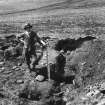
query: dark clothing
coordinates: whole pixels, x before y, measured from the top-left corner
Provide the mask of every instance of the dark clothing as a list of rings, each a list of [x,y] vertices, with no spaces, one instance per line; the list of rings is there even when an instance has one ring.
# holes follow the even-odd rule
[[[36,41],[37,42],[41,44],[40,39],[35,32],[31,31],[29,34],[30,38],[28,39],[27,44],[30,48],[36,47],[35,46]],[[33,49],[31,49],[31,50],[32,50]]]
[[[30,48],[36,47],[35,46],[35,45],[37,42],[41,44],[41,43],[40,39],[34,31],[29,32],[25,33],[24,33],[19,36],[24,39],[22,39],[24,42],[24,47],[27,48],[25,47]]]
[[[64,73],[64,69],[66,61],[66,59],[63,54],[59,54],[56,58],[56,72],[61,75],[65,74]]]
[[[66,57],[64,55],[60,53],[56,58],[55,71],[55,76],[56,74],[55,79],[57,81],[62,82],[64,75],[65,72],[64,69],[66,62]]]

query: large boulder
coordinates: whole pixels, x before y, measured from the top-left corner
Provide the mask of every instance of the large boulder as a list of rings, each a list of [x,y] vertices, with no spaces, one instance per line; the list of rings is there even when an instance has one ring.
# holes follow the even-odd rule
[[[46,78],[42,75],[38,75],[35,79],[40,82],[41,82]]]

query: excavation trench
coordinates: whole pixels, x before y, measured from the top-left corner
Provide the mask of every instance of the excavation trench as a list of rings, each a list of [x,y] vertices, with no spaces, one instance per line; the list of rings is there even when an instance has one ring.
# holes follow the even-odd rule
[[[43,82],[37,82],[37,80],[35,84],[35,80],[32,84],[32,81],[25,83],[24,88],[24,90],[23,88],[19,95],[20,98],[25,98],[30,100],[41,101],[44,103],[46,103],[48,105],[65,105],[65,103],[62,98],[63,94],[61,85],[63,83],[64,85],[69,84],[73,84],[73,80],[75,79],[75,75],[65,76],[64,73],[65,75],[66,58],[63,53],[59,53],[57,56],[51,57],[55,59],[56,63],[52,63],[52,61],[50,65],[51,81],[47,81],[48,78],[47,73],[47,68],[46,66],[37,68],[37,74],[44,75],[45,79]],[[64,50],[65,55],[67,51],[71,51],[75,50],[74,51],[82,46],[83,43],[87,41],[90,41],[97,38],[89,36],[88,36],[87,37],[76,39],[78,40],[72,39],[67,39],[59,40],[55,45],[55,49],[54,54],[55,52],[56,51]],[[30,89],[33,87],[33,90]],[[53,55],[53,54],[49,54],[52,55]],[[52,50],[51,52],[53,52]]]
[[[65,76],[65,67],[67,62],[66,61],[66,56],[65,56],[67,51],[74,51],[82,46],[83,43],[87,41],[91,41],[97,38],[91,36],[87,36],[87,37],[76,39],[78,40],[72,39],[63,39],[58,41],[55,45],[53,50],[51,49],[49,49],[50,56],[49,57],[50,67],[51,81],[47,81],[48,77],[47,72],[48,74],[48,70],[47,66],[41,66],[36,68],[36,71],[38,75],[44,75],[45,78],[43,82],[40,82],[32,80],[33,81],[27,80],[28,81],[24,82],[23,87],[20,91],[19,89],[19,98],[30,99],[28,100],[35,101],[41,101],[47,105],[65,105],[65,103],[62,98],[63,95],[62,90],[61,84],[63,83],[64,85],[69,84],[73,84],[73,80],[75,79],[75,75]],[[43,56],[40,62],[41,65],[41,62],[45,62],[46,64],[47,60]],[[64,53],[61,52],[57,53],[55,53],[62,50],[64,50]],[[45,53],[46,55],[46,50]],[[59,94],[60,93],[62,94]]]
[[[76,50],[76,49],[81,47],[81,46],[84,42],[89,41],[96,39],[95,37],[91,36],[86,36],[88,37],[81,38],[81,37],[76,40],[77,39],[69,39],[71,38],[63,39],[58,41],[55,46],[55,50],[60,51],[60,50],[64,50],[65,52],[70,51]]]

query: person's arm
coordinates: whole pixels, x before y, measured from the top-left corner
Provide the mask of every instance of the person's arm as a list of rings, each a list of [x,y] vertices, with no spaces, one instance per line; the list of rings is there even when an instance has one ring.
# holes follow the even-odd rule
[[[23,37],[23,33],[19,33],[21,34],[17,34],[16,37],[18,40]]]
[[[37,42],[43,46],[46,46],[46,43],[42,40],[40,38],[36,33],[36,36]]]
[[[20,33],[22,34],[17,34],[16,36],[17,40],[22,41],[20,42],[24,43],[24,33]]]

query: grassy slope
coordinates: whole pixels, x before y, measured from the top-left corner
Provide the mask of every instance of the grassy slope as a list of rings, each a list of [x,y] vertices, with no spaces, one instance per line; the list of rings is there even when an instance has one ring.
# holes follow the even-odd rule
[[[77,10],[77,8],[80,9],[90,8],[97,7],[95,8],[100,7],[101,7],[105,5],[105,1],[103,0],[98,1],[100,0],[61,0],[60,2],[57,0],[54,1],[54,2],[51,0],[44,0],[43,2],[39,1],[41,2],[36,2],[33,0],[30,1],[30,2],[27,0],[23,1],[25,2],[14,2],[10,3],[12,2],[9,3],[9,2],[6,4],[0,3],[0,10],[1,15],[4,14],[8,14],[6,15],[10,14],[10,16],[14,15],[14,14],[18,15],[20,14],[24,14],[22,15],[27,14],[27,16],[30,12],[31,13],[35,15],[35,12],[36,14],[38,10],[38,14],[40,12],[45,12],[43,13],[54,11],[55,13],[55,10],[60,11],[60,9],[66,9],[64,10],[68,9],[71,10],[76,8]],[[9,10],[11,12],[8,12]],[[58,14],[59,13],[55,14],[58,15]],[[5,12],[6,10],[7,12]]]
[[[81,31],[88,30],[86,29],[90,27],[82,26],[84,25],[83,24],[87,24],[86,21],[89,21],[89,18],[92,22],[94,19],[94,22],[99,23],[101,24],[97,28],[102,27],[100,28],[103,32],[104,26],[105,6],[104,8],[105,1],[103,0],[66,0],[61,0],[64,2],[58,3],[60,2],[43,7],[42,7],[38,9],[34,8],[26,10],[24,10],[19,12],[13,11],[15,12],[5,15],[0,15],[0,20],[1,24],[0,31],[1,34],[14,33],[19,31],[23,31],[21,29],[22,24],[26,22],[30,22],[34,24],[35,28],[35,30],[40,31],[43,33],[43,31],[51,31],[59,33],[62,35],[63,34],[71,34],[76,36],[77,37],[78,35],[85,34]],[[93,28],[96,30],[97,27],[95,26],[91,28]],[[77,24],[82,24],[81,26]],[[50,33],[45,33],[48,34]],[[50,21],[47,21],[48,20]]]
[[[18,1],[12,2],[8,1],[6,4],[5,2],[3,3],[0,2],[0,10],[1,8],[0,12],[1,11],[0,13],[2,14],[19,12],[23,11],[24,13],[24,9],[27,13],[29,11],[33,11],[37,9],[40,10],[44,9],[45,10],[61,9],[72,8],[78,8],[85,7],[83,8],[90,7],[88,8],[93,7],[101,7],[105,5],[105,1],[103,0],[98,1],[100,0],[59,0],[61,1],[57,0],[52,1],[54,0],[46,0],[40,1],[42,0],[38,1],[36,0],[32,0],[30,1],[26,0],[24,1]],[[7,11],[6,13],[4,12]]]
[[[69,4],[68,2],[57,4],[53,6],[49,6],[36,11],[37,10],[26,11],[14,14],[3,15],[1,16],[0,33],[4,34],[9,33],[14,33],[18,31],[18,30],[21,31],[21,29],[20,29],[22,24],[27,21],[32,22],[34,25],[34,29],[37,29],[41,35],[53,35],[53,36],[62,38],[63,37],[80,37],[80,35],[84,35],[93,34],[97,36],[104,36],[105,31],[105,21],[104,23],[105,17],[105,7],[99,7],[101,6],[99,5],[104,6],[104,0],[94,0],[94,3],[92,2],[93,0],[90,2],[86,0],[83,1],[81,0],[77,2],[77,0],[73,0],[73,2]],[[98,63],[103,61],[102,59],[104,55],[104,42],[100,44],[99,42],[92,42],[92,47],[89,49],[93,49],[92,51],[90,50],[90,55],[86,55],[86,60],[83,58],[81,61],[86,61],[86,67],[84,65],[84,70],[85,70],[90,66],[92,65],[92,69],[98,71]],[[104,67],[104,61],[103,63],[99,63],[101,64],[100,67]],[[87,7],[95,7],[93,8],[86,8],[86,2],[88,3]],[[80,51],[77,50],[77,52],[84,53],[81,51],[82,49],[79,49]],[[96,81],[96,75],[99,75],[100,74],[93,74],[95,75],[94,77]],[[86,42],[86,46],[82,46],[85,47],[86,49],[87,44]],[[99,47],[96,49],[95,49],[98,45]],[[82,58],[79,54],[78,56],[80,57]],[[77,6],[77,5],[81,5],[82,6]],[[101,54],[101,58],[100,56],[99,54]],[[84,48],[83,47],[83,52],[84,50]],[[70,6],[71,4],[72,6],[72,7]],[[59,8],[59,9],[56,8],[60,7]],[[103,39],[105,38],[103,37],[102,37]],[[98,79],[99,76],[97,76]],[[74,9],[77,8],[79,9]],[[76,60],[78,59],[77,57]],[[95,59],[90,59],[93,58]],[[79,60],[80,62],[80,58]],[[100,75],[101,76],[101,72]],[[60,6],[57,6],[58,5]],[[101,68],[100,69],[101,71]],[[103,68],[102,69],[103,71]]]
[[[46,6],[58,3],[65,1],[66,0],[59,0],[61,1],[57,0],[14,0],[16,1],[12,0],[7,0],[9,1],[3,0],[5,1],[0,1],[0,14],[13,13],[18,11],[22,11],[26,10],[35,9]]]

